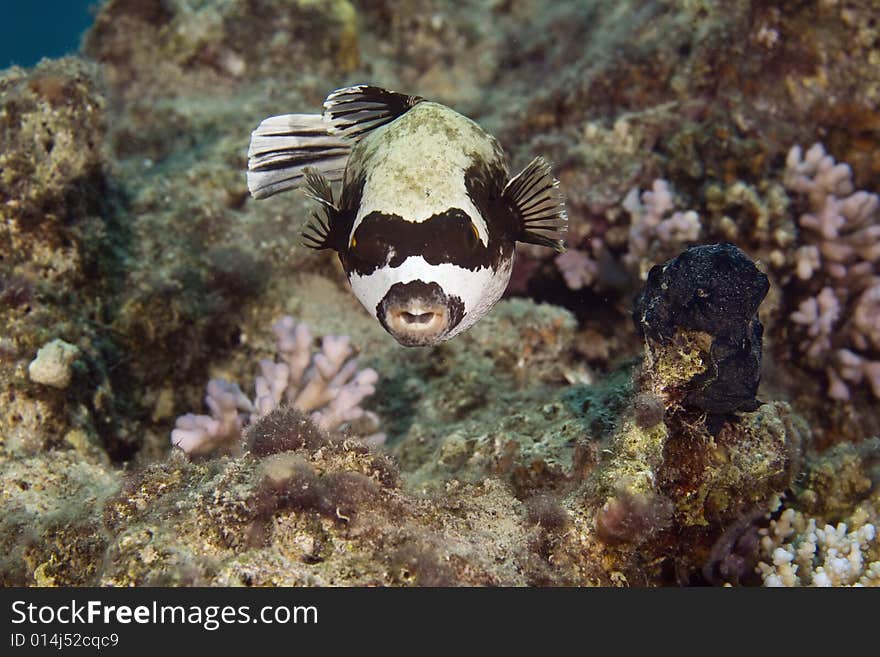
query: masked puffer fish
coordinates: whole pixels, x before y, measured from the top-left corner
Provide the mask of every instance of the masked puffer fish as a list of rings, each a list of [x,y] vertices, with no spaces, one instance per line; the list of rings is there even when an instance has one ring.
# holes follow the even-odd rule
[[[291,114],[266,118],[253,133],[248,154],[248,187],[258,200],[301,185],[320,206],[304,233],[304,244],[316,249],[332,249],[337,253],[356,297],[393,337],[403,346],[428,346],[454,337],[486,315],[504,293],[511,275],[516,241],[545,246],[560,252],[565,248],[560,234],[568,226],[564,200],[548,163],[539,156],[517,175],[510,178],[501,145],[473,121],[443,105],[369,85],[359,85],[333,91],[324,102],[322,114]],[[341,195],[335,200],[330,181],[342,180]]]

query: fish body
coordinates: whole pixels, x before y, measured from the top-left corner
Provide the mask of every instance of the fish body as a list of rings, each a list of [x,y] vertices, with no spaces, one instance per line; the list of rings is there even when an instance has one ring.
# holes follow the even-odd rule
[[[357,299],[404,346],[425,346],[454,337],[482,318],[502,296],[511,276],[516,241],[532,242],[558,250],[565,248],[556,234],[566,226],[564,202],[548,165],[538,157],[520,174],[511,179],[500,144],[474,122],[444,105],[364,85],[334,91],[327,99],[320,121],[313,115],[286,115],[265,120],[253,134],[249,160],[249,188],[259,198],[302,185],[322,208],[304,235],[309,247],[336,250]],[[334,200],[330,180],[342,180],[340,200]]]

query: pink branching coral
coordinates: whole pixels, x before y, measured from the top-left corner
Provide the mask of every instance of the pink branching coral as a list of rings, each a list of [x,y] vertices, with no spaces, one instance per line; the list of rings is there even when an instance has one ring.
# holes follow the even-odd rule
[[[855,191],[849,165],[836,163],[820,144],[815,144],[805,154],[797,145],[788,153],[784,182],[787,189],[803,196],[807,211],[799,219],[801,245],[795,253],[795,272],[798,279],[811,283],[818,292],[802,301],[790,319],[805,328],[806,336],[800,344],[810,366],[826,370],[830,397],[840,400],[849,400],[850,386],[867,383],[875,397],[880,398],[880,256],[880,197],[865,191]]]
[[[642,192],[637,188],[631,189],[621,204],[631,217],[628,238],[628,248],[622,259],[625,266],[644,280],[651,267],[676,255],[684,247],[698,240],[700,233],[700,216],[694,211],[674,211],[674,196],[667,181],[659,178],[653,182],[651,190]],[[602,239],[594,237],[585,247],[571,249],[555,257],[555,262],[569,290],[577,290],[592,286],[600,277],[600,255],[605,247]]]
[[[640,194],[637,188],[630,190],[623,202],[623,206],[631,216],[628,245],[628,251],[623,258],[625,264],[639,273],[641,279],[646,279],[649,268],[681,250],[683,246],[694,242],[698,239],[700,231],[700,222],[699,215],[693,211],[669,213],[674,209],[674,200],[668,182],[662,179],[658,179],[653,182],[652,189]],[[663,253],[655,253],[659,246]]]
[[[555,262],[568,288],[572,290],[579,290],[592,285],[595,281],[599,273],[599,266],[597,260],[591,255],[585,251],[576,249],[568,249],[567,251],[556,256]],[[594,238],[591,242],[595,251],[597,243],[600,249],[601,240]]]
[[[280,362],[265,358],[259,362],[260,374],[255,380],[255,399],[249,399],[236,384],[220,379],[212,379],[207,386],[205,402],[211,415],[186,414],[178,418],[171,434],[171,443],[192,455],[208,453],[220,449],[235,451],[239,449],[244,425],[266,415],[279,406],[287,404],[306,414],[321,429],[332,432],[349,429],[362,436],[363,441],[372,445],[383,444],[386,435],[378,432],[378,416],[359,407],[361,402],[375,391],[378,374],[370,368],[360,369],[348,336],[324,336],[319,353],[312,353],[312,335],[307,325],[296,322],[291,316],[284,316],[273,325]]]

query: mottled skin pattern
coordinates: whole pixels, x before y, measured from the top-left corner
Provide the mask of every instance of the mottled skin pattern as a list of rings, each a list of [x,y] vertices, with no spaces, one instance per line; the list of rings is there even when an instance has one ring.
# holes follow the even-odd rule
[[[363,177],[364,187],[353,228],[366,216],[375,211],[398,215],[411,222],[421,222],[433,215],[458,207],[470,215],[484,244],[488,242],[488,231],[484,220],[468,194],[465,174],[477,163],[500,174],[500,179],[506,183],[507,173],[503,153],[497,141],[469,119],[444,106],[429,102],[421,102],[396,120],[370,134],[355,146],[350,156],[344,179],[344,187],[348,188]]]

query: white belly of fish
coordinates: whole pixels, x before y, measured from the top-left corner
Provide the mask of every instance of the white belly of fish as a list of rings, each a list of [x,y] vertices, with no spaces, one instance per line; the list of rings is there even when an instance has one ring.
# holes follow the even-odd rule
[[[497,270],[485,267],[473,271],[450,263],[431,265],[422,256],[410,256],[398,268],[381,267],[365,277],[352,272],[349,277],[353,292],[368,311],[377,318],[377,307],[394,283],[407,283],[417,280],[427,283],[436,282],[447,295],[459,297],[464,304],[464,315],[460,323],[443,338],[449,339],[470,327],[490,311],[503,294],[508,284],[512,271],[513,257],[501,263]]]

